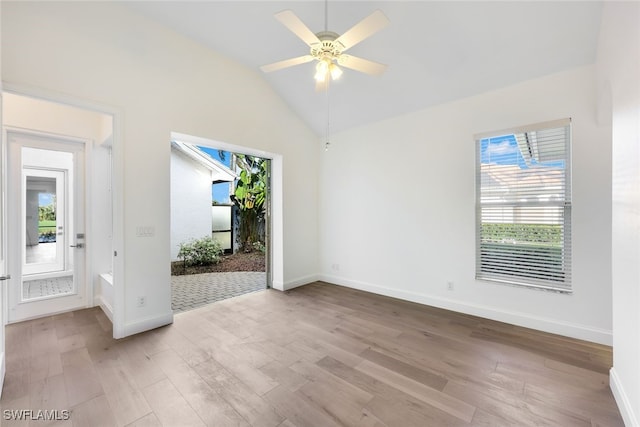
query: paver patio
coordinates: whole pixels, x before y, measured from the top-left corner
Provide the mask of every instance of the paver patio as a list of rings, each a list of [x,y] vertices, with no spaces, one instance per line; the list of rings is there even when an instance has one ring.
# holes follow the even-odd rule
[[[210,273],[176,276],[171,276],[172,290],[172,308],[175,313],[186,311],[218,301],[237,296],[266,289],[266,272],[220,272],[218,273]]]

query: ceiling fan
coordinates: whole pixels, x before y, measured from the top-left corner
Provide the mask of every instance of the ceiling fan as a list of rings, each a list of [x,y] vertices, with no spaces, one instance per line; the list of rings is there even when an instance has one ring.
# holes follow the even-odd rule
[[[344,52],[388,25],[389,21],[382,11],[378,9],[341,35],[327,30],[327,13],[325,9],[325,30],[314,34],[290,9],[275,14],[275,18],[279,21],[308,45],[310,49],[309,54],[261,66],[261,70],[266,73],[313,61],[317,61],[315,77],[317,90],[326,87],[330,79],[338,79],[342,74],[341,66],[371,75],[380,75],[387,69],[386,65],[351,55],[344,54]]]

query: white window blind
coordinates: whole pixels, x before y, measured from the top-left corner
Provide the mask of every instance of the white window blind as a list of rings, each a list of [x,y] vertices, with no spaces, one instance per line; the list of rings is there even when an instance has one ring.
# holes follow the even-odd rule
[[[476,198],[476,275],[478,279],[497,281],[569,292],[571,288],[571,210],[570,143],[571,137],[570,118],[506,131],[476,135],[477,155]]]

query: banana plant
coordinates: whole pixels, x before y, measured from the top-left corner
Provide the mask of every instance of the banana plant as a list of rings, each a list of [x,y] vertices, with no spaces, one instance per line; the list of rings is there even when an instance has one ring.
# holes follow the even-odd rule
[[[260,173],[249,173],[245,170],[242,170],[233,196],[233,200],[241,210],[255,209],[260,210],[264,204],[266,191],[266,174]]]
[[[264,220],[264,205],[266,197],[267,181],[267,161],[249,156],[239,156],[237,163],[242,169],[236,185],[234,193],[231,197],[232,200],[240,210],[240,225],[239,230],[241,246],[244,251],[251,251],[254,243],[260,242],[259,229],[259,225],[260,221]]]

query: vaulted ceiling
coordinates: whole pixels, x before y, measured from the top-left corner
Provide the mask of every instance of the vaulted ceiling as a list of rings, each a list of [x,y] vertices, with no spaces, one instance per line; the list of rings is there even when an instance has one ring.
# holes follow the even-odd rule
[[[391,22],[389,26],[349,50],[351,54],[390,65],[382,76],[370,76],[349,70],[329,88],[330,128],[335,132],[518,83],[522,81],[592,63],[595,59],[602,3],[592,1],[472,1],[468,2],[448,1],[333,1],[328,2],[328,29],[340,34],[377,9],[381,9]],[[273,17],[275,13],[290,8],[314,33],[325,29],[325,3],[321,1],[236,1],[152,1],[125,3],[133,10],[159,22],[261,73],[258,66],[309,53],[308,47]],[[327,125],[327,96],[314,90],[314,63],[308,63],[262,76],[314,131],[322,135]]]

